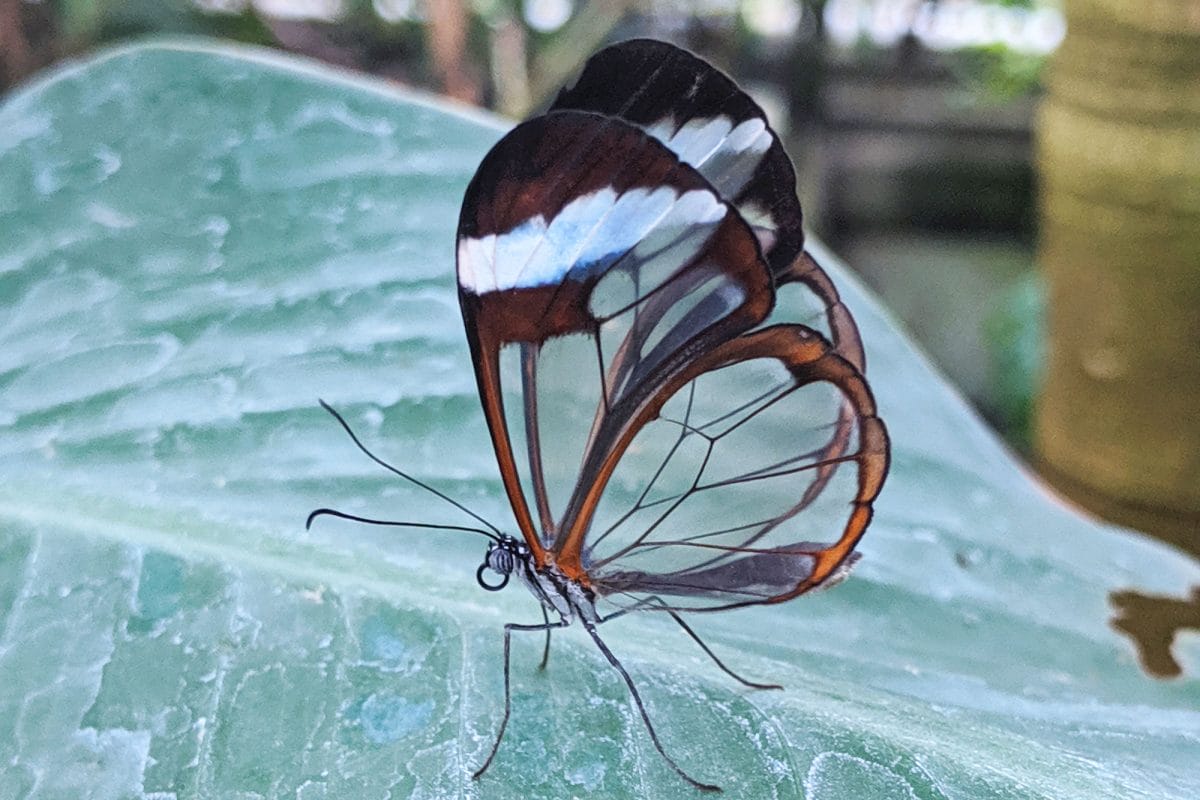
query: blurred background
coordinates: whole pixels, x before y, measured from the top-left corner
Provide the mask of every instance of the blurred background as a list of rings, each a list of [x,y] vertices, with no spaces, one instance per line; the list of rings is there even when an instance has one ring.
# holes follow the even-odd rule
[[[41,69],[104,45],[150,34],[212,36],[279,48],[520,118],[545,103],[595,49],[622,38],[651,35],[689,47],[734,75],[766,109],[796,162],[808,226],[861,274],[992,425],[1054,486],[1087,509],[1200,554],[1200,2],[1193,0],[755,0],[270,0],[0,0],[0,90],[7,91]]]

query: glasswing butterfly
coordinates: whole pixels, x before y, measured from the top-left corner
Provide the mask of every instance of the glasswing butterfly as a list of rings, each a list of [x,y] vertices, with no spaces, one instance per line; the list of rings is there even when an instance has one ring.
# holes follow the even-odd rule
[[[856,325],[824,270],[805,252],[793,167],[761,109],[732,80],[698,57],[663,42],[635,39],[606,48],[589,59],[574,85],[561,91],[548,110],[513,128],[485,157],[465,194],[456,238],[459,299],[478,387],[504,487],[521,535],[512,537],[435,489],[370,454],[335,410],[324,404],[368,457],[473,516],[484,528],[375,520],[325,508],[312,512],[376,524],[474,531],[492,539],[475,577],[484,589],[499,590],[514,576],[539,600],[544,622],[504,626],[504,713],[493,746],[474,777],[485,773],[499,749],[510,715],[509,653],[512,631],[545,632],[545,667],[551,631],[578,621],[624,680],[656,749],[681,778],[701,790],[720,791],[691,777],[665,752],[631,677],[597,632],[597,626],[635,610],[668,614],[724,672],[751,688],[781,688],[742,679],[723,664],[680,615],[781,602],[840,581],[851,568],[888,468],[888,438],[864,374],[865,359]],[[784,320],[780,294],[791,286],[810,311]]]

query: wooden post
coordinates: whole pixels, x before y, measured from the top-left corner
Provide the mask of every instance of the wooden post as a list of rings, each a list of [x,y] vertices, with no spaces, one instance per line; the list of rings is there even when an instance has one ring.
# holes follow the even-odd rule
[[[1200,0],[1065,0],[1068,33],[1047,74],[1047,94],[1038,119],[1038,163],[1041,180],[1041,235],[1039,259],[1049,290],[1046,376],[1036,411],[1035,446],[1048,475],[1066,494],[1111,519],[1158,535],[1200,555]]]

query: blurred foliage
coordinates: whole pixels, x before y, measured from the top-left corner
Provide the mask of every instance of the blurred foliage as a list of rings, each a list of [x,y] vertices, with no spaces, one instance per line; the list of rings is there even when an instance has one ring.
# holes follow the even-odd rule
[[[995,310],[984,322],[983,328],[993,377],[990,404],[992,413],[1000,418],[994,421],[1004,430],[1009,441],[1025,452],[1029,452],[1032,442],[1032,407],[1039,383],[1043,360],[1045,297],[1044,287],[1037,272],[1030,272],[1007,289],[997,300]]]
[[[97,43],[162,32],[203,35],[254,43],[268,43],[272,41],[270,32],[252,5],[246,5],[241,11],[211,14],[189,0],[58,0],[59,22],[62,35],[72,49],[85,48]]]
[[[399,80],[514,113],[511,98],[504,96],[515,77],[529,84],[511,91],[533,105],[576,67],[581,57],[616,35],[655,35],[702,49],[744,53],[755,63],[787,61],[796,56],[796,43],[824,38],[826,12],[837,0],[712,0],[686,4],[673,0],[405,0],[332,0],[295,4],[280,0],[48,0],[39,3],[0,0],[0,90],[61,58],[82,53],[100,44],[156,33],[212,36],[241,42],[275,46],[322,60]],[[1044,59],[995,45],[959,48],[945,55],[945,64],[969,87],[1002,100],[1035,88]],[[858,9],[864,34],[851,49],[865,53],[890,49],[864,33],[891,17],[890,27],[913,25],[922,12],[956,5],[957,0],[842,0]],[[997,8],[1038,8],[1054,0],[988,0],[985,5]],[[766,71],[784,79],[797,70],[777,67]]]
[[[986,46],[965,48],[949,53],[946,62],[955,75],[968,87],[975,89],[973,94],[984,101],[1003,102],[1035,91],[1039,88],[1041,74],[1048,59],[1046,55],[1019,52],[998,44]]]

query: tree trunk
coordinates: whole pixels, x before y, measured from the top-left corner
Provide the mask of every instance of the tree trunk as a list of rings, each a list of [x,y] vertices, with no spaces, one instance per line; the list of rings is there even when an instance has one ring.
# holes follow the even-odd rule
[[[1047,473],[1069,496],[1109,518],[1155,534],[1200,555],[1200,0],[1065,0],[1069,32],[1047,75],[1047,96],[1040,111],[1038,157],[1041,180],[1041,237],[1039,259],[1049,289],[1046,375],[1036,411],[1035,444]]]

